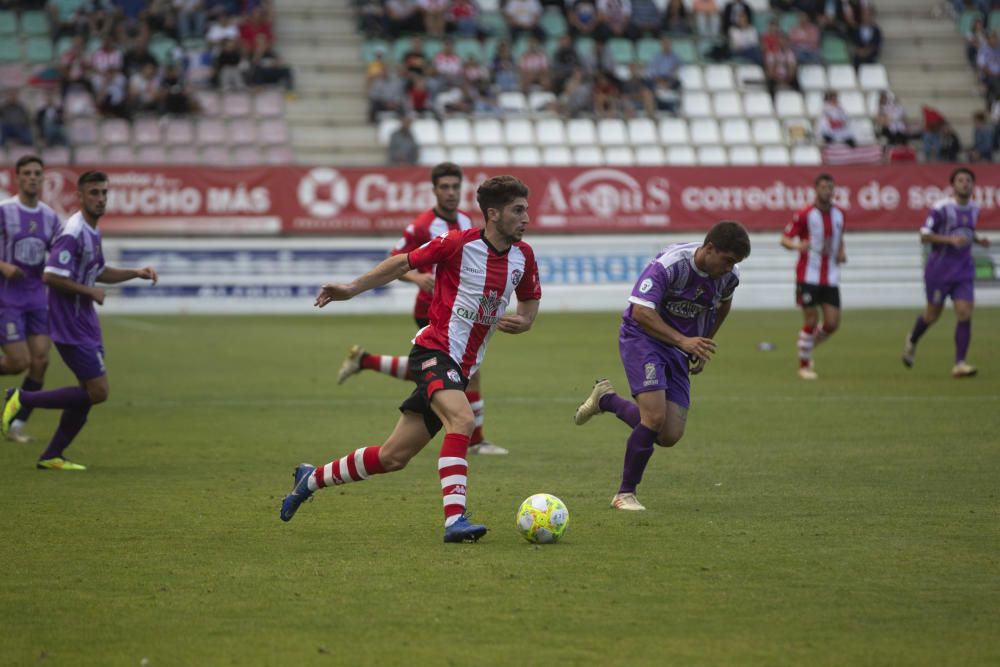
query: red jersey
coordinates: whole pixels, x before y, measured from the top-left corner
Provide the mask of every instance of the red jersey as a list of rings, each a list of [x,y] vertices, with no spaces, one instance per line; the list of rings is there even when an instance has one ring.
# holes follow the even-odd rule
[[[404,231],[403,235],[391,251],[389,255],[396,255],[410,252],[418,248],[434,238],[454,230],[464,231],[472,227],[471,217],[459,210],[455,221],[449,221],[439,216],[433,208],[419,216],[408,225]],[[415,319],[427,319],[432,298],[432,294],[418,288],[413,314]],[[418,270],[422,273],[433,273],[433,266],[427,266]]]
[[[459,365],[467,378],[475,373],[484,357],[487,344],[515,292],[519,301],[538,300],[542,294],[533,249],[527,243],[517,242],[505,252],[497,252],[486,240],[481,229],[469,229],[464,231],[453,231],[434,239],[408,254],[409,265],[413,268],[436,266],[436,281],[430,312],[430,324],[419,331],[412,342],[424,347],[445,352]]]
[[[813,204],[798,211],[784,230],[785,236],[809,241],[809,250],[800,253],[796,269],[796,282],[827,286],[839,286],[839,266],[836,261],[841,248],[845,222],[844,211],[833,205],[828,212],[823,212]]]

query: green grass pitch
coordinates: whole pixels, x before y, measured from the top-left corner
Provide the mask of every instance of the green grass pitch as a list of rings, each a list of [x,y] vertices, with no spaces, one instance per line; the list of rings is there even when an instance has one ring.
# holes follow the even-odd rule
[[[720,352],[695,383],[687,433],[679,446],[654,455],[639,494],[648,511],[629,515],[608,509],[618,481],[627,429],[610,414],[574,427],[571,414],[600,374],[625,387],[617,355],[617,314],[540,314],[534,330],[524,336],[495,335],[484,369],[487,437],[511,449],[511,456],[471,459],[469,508],[491,531],[478,545],[443,545],[436,457],[440,436],[402,472],[318,493],[288,525],[278,521],[278,508],[297,462],[323,463],[386,436],[409,386],[368,372],[337,387],[333,377],[347,348],[357,341],[373,351],[406,353],[411,329],[409,317],[307,317],[105,317],[111,392],[67,455],[91,466],[86,473],[37,472],[32,464],[43,446],[0,442],[0,665],[30,665],[356,665],[997,665],[1000,655],[1000,309],[976,311],[970,360],[981,368],[976,379],[951,380],[953,316],[949,311],[921,342],[915,369],[904,370],[898,353],[917,311],[845,311],[843,329],[815,354],[820,380],[805,384],[795,373],[796,312],[742,312],[738,304],[719,336]],[[520,500],[535,492],[552,492],[568,504],[571,525],[562,543],[541,548],[522,541],[513,525]],[[55,428],[57,414],[37,410],[27,430],[45,441]],[[71,379],[55,352],[47,386],[66,384]],[[773,351],[758,351],[761,340],[776,343]]]

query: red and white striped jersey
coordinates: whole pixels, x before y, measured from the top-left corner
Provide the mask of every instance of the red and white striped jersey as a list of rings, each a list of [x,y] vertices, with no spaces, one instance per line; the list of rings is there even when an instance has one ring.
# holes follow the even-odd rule
[[[459,210],[455,221],[449,221],[439,216],[433,208],[421,214],[408,225],[404,231],[403,235],[392,249],[389,255],[396,255],[411,252],[436,237],[454,230],[463,231],[472,228],[472,221],[469,215]],[[414,307],[414,318],[423,319],[427,318],[433,294],[418,289]],[[428,273],[433,271],[433,265],[417,269],[422,273]]]
[[[413,268],[436,265],[436,281],[430,312],[430,324],[419,331],[413,341],[417,345],[447,353],[461,368],[467,378],[476,372],[484,357],[487,344],[515,292],[519,301],[538,300],[542,295],[533,249],[527,243],[517,242],[505,252],[498,252],[485,240],[482,229],[469,229],[464,231],[453,231],[434,239],[408,254],[409,265]]]
[[[805,252],[801,252],[796,269],[796,282],[828,286],[839,286],[839,266],[836,261],[842,242],[845,222],[844,211],[833,205],[828,212],[823,212],[814,205],[809,205],[796,213],[791,221],[784,229],[785,236],[809,241],[809,249]]]

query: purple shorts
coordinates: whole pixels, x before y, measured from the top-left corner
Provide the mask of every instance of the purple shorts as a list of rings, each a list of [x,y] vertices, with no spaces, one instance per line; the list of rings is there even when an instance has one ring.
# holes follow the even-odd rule
[[[942,305],[949,296],[952,298],[953,302],[957,300],[974,301],[974,283],[973,279],[969,279],[942,281],[925,278],[925,289],[927,302],[936,305]]]
[[[646,335],[622,332],[619,337],[619,347],[620,355],[632,395],[653,391],[665,391],[667,400],[686,408],[690,406],[689,362],[686,354],[679,349],[659,343]]]
[[[49,335],[49,324],[47,308],[24,310],[13,308],[1,308],[0,313],[0,324],[3,328],[3,337],[2,344],[24,341],[28,336],[39,335]]]
[[[62,359],[78,379],[82,382],[106,375],[106,370],[104,360],[104,346],[82,346],[69,344],[55,343]]]

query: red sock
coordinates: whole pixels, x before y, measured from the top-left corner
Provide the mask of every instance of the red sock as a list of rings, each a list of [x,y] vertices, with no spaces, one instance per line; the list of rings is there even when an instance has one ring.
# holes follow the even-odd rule
[[[349,482],[362,481],[375,474],[380,474],[385,472],[379,457],[381,446],[371,446],[358,449],[342,458],[333,461],[323,466],[317,467],[309,483],[310,488],[314,490],[328,486],[344,484]]]
[[[468,469],[468,464],[466,459],[469,442],[469,437],[459,433],[450,433],[445,436],[440,453],[438,466],[441,483],[446,527],[459,518],[466,510],[466,493]]]

